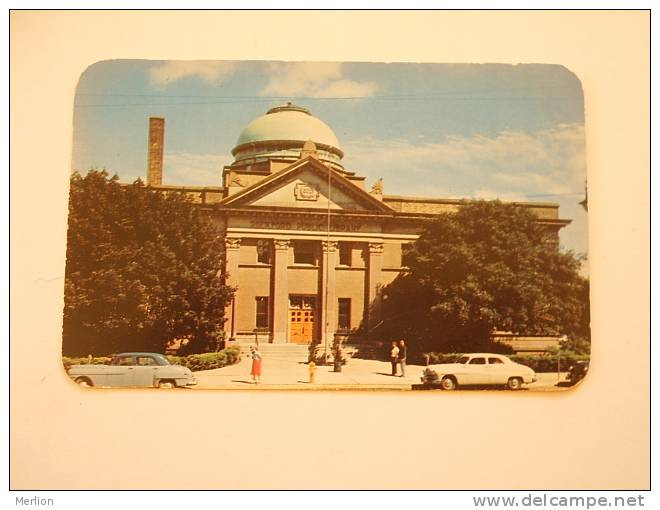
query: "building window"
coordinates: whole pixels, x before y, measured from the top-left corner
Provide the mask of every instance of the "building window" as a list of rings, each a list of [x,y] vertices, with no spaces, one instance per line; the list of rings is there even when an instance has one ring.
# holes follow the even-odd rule
[[[257,296],[256,299],[256,319],[255,324],[258,329],[269,329],[269,298],[266,296]]]
[[[339,264],[342,266],[352,266],[352,243],[348,242],[339,242]]]
[[[257,241],[257,262],[264,264],[271,264],[271,241],[266,239],[261,239]]]
[[[300,264],[317,265],[317,243],[314,241],[305,241],[299,240],[293,242],[294,262],[296,264]]]
[[[407,243],[402,243],[401,246],[401,265],[402,267],[406,267],[407,257],[412,248],[413,244],[409,242]]]
[[[338,331],[349,331],[351,326],[350,322],[350,318],[351,298],[338,298]]]

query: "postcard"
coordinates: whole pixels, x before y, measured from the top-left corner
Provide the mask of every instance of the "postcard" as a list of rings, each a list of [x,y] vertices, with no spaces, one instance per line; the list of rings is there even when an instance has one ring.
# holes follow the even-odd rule
[[[250,61],[113,60],[96,62],[83,73],[76,89],[63,320],[63,364],[69,378],[84,388],[360,390],[464,390],[557,391],[574,386],[588,374],[591,347],[587,239],[588,204],[585,151],[584,100],[580,78],[561,65],[447,64]]]

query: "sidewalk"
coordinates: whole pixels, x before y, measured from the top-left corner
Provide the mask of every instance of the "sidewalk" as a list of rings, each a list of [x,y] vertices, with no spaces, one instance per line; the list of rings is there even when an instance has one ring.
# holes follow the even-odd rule
[[[262,375],[260,384],[254,384],[250,374],[251,360],[245,355],[239,363],[218,369],[195,372],[198,385],[192,389],[245,389],[328,390],[411,390],[413,384],[420,384],[424,367],[419,365],[407,365],[405,377],[391,377],[391,366],[389,362],[352,358],[342,367],[342,372],[334,372],[333,366],[316,366],[315,383],[309,383],[309,375],[308,366],[304,360],[264,359],[262,363]],[[557,373],[550,374],[537,374],[539,380],[535,383],[525,386],[530,389],[545,391],[556,391],[561,389],[554,386],[557,381]]]
[[[251,360],[245,356],[238,364],[218,369],[196,372],[195,376],[198,382],[197,389],[214,388],[271,389],[296,389],[300,390],[321,389],[410,389],[411,385],[419,382],[423,370],[422,366],[411,366],[406,368],[406,377],[394,377],[390,375],[392,367],[389,363],[371,360],[351,359],[342,368],[342,372],[334,372],[333,366],[316,366],[315,383],[309,383],[309,369],[304,360],[297,361],[265,358],[262,363],[262,377],[259,385],[253,383],[250,373]]]

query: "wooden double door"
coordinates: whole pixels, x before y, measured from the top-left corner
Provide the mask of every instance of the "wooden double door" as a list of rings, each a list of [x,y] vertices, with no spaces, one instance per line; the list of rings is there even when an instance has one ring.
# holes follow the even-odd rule
[[[311,343],[314,338],[315,332],[316,300],[316,296],[299,296],[291,295],[290,300],[289,314],[290,334],[289,340],[291,343],[306,344]]]

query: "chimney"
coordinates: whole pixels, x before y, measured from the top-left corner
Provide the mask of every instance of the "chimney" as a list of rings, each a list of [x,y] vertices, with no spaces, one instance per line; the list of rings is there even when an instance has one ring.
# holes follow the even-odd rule
[[[164,137],[164,129],[165,119],[160,117],[150,117],[149,122],[148,157],[147,185],[162,185]]]

